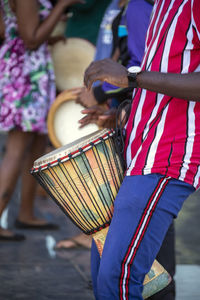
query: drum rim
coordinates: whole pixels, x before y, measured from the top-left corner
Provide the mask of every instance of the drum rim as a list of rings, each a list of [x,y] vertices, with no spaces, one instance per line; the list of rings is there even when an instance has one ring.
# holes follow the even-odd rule
[[[102,140],[106,140],[110,137],[112,137],[115,133],[114,129],[102,129],[104,130],[99,130],[94,133],[88,135],[83,138],[85,139],[80,146],[77,150],[77,145],[72,146],[71,150],[68,154],[64,153],[64,148],[60,153],[60,157],[54,157],[57,156],[52,154],[57,150],[51,151],[52,155],[47,158],[43,160],[41,159],[45,156],[46,158],[46,154],[39,159],[35,161],[32,170],[31,168],[31,173],[35,173],[55,166],[79,155],[83,152],[87,151],[93,147],[95,145],[99,144]],[[87,142],[88,143],[83,146],[82,145],[84,141],[88,138],[89,138]],[[67,146],[68,145],[73,144],[73,142],[62,147],[61,148],[61,149]],[[77,141],[81,140],[83,139],[79,139]],[[75,146],[76,146],[76,150],[75,151]],[[91,138],[89,137],[92,136]]]

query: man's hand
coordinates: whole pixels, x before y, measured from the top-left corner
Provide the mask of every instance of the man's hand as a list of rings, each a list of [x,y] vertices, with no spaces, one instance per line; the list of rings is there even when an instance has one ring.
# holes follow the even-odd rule
[[[84,82],[85,86],[89,89],[91,89],[92,83],[98,80],[99,80],[103,82],[105,81],[116,86],[124,88],[128,87],[127,69],[125,67],[111,59],[103,59],[105,60],[101,60],[94,62],[92,62],[86,70],[85,73],[84,78]]]
[[[103,114],[98,117],[98,126],[102,128],[115,128],[116,126],[116,113],[117,109],[116,108],[112,108],[108,110]]]
[[[78,103],[82,105],[87,108],[92,106],[97,105],[97,102],[95,98],[92,90],[88,91],[85,87],[83,87],[78,95],[77,100],[76,98],[76,103]]]
[[[103,128],[113,128],[115,127],[116,113],[116,109],[109,109],[104,105],[105,106],[100,105],[96,105],[96,106],[91,107],[82,111],[83,114],[86,114],[86,116],[82,118],[79,122],[81,124],[80,127],[81,128],[87,125],[87,124],[94,123]]]

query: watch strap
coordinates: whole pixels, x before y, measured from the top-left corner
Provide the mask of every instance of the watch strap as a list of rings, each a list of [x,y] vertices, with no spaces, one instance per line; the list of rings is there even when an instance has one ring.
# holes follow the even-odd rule
[[[129,71],[127,75],[128,79],[128,84],[129,88],[137,88],[137,83],[136,79],[137,73],[130,73]]]

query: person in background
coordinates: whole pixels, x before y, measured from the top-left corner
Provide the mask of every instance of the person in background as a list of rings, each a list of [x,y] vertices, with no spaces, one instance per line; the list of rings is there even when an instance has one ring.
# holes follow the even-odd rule
[[[101,24],[98,36],[96,53],[95,56],[94,61],[100,60],[105,58],[109,58],[111,57],[116,60],[118,59],[120,54],[119,50],[118,26],[113,26],[120,21],[123,10],[128,1],[126,0],[113,0],[107,9]],[[79,103],[85,107],[88,107],[105,102],[110,97],[105,97],[105,94],[102,88],[102,83],[98,81],[93,84],[93,89],[89,92],[84,86],[80,91],[77,98],[76,102]]]
[[[18,179],[21,174],[22,178],[21,199],[20,205],[19,214],[15,224],[16,228],[31,229],[58,229],[55,224],[49,223],[45,220],[37,218],[34,214],[34,205],[35,191],[37,184],[29,173],[35,159],[39,157],[43,153],[46,143],[46,118],[48,110],[52,102],[55,98],[55,91],[54,74],[48,49],[47,41],[50,35],[66,8],[75,3],[84,3],[80,0],[59,0],[53,9],[49,0],[31,0],[27,1],[19,0],[0,0],[0,33],[1,37],[0,54],[0,130],[8,133],[7,138],[4,156],[1,163],[0,172],[0,217],[6,208],[13,193]],[[0,227],[0,241],[20,241],[25,239],[24,235],[14,233],[7,229]]]
[[[71,18],[70,16],[67,20],[65,32],[65,37],[68,38],[82,38],[87,40],[96,46],[97,38],[100,25],[105,11],[107,7],[110,3],[112,1],[108,0],[85,0],[85,4],[76,4],[72,6],[69,10],[69,13],[71,13]]]
[[[93,265],[97,283],[96,294],[96,299],[142,299],[143,281],[159,251],[167,231],[174,218],[176,218],[184,202],[200,185],[200,156],[199,152],[200,124],[199,82],[200,76],[200,27],[198,15],[200,1],[158,0],[155,3],[152,19],[147,33],[145,51],[141,67],[128,69],[112,60],[108,59],[92,63],[85,72],[85,84],[88,90],[97,79],[124,88],[131,86],[136,89],[134,93],[130,116],[125,128],[125,145],[124,154],[127,165],[126,175],[115,201],[114,213],[106,240],[102,257],[97,266]]]
[[[102,59],[111,57],[114,46],[113,44],[114,42],[113,34],[112,29],[112,24],[115,18],[118,14],[120,12],[121,6],[124,4],[121,4],[122,0],[113,0],[107,8],[106,10],[99,29],[97,41],[96,46],[96,51],[94,59],[94,61],[100,60]]]

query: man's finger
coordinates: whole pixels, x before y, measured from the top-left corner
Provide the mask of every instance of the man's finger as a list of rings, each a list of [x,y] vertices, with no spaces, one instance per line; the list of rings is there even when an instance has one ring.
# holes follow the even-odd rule
[[[97,113],[97,110],[94,108],[87,108],[89,109],[84,109],[80,112],[83,114],[92,114]]]

